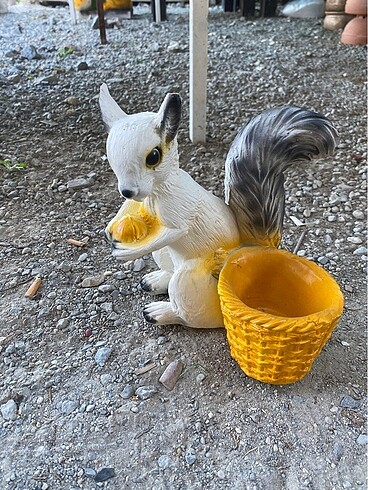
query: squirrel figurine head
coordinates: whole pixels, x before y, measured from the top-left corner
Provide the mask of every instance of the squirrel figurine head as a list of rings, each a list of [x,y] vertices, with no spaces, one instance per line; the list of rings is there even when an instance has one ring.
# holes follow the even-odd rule
[[[101,85],[99,101],[103,120],[109,134],[106,145],[108,159],[118,181],[118,190],[123,197],[137,201],[142,201],[150,195],[160,192],[160,187],[164,185],[170,173],[178,171],[178,154],[176,137],[181,118],[181,99],[179,95],[173,93],[167,94],[157,113],[145,112],[129,115],[124,112],[111,96],[106,84]]]

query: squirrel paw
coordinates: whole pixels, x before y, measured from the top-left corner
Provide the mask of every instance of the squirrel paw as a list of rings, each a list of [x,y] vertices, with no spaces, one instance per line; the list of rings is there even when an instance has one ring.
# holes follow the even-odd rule
[[[167,294],[168,290],[168,285],[171,278],[173,274],[166,271],[159,270],[150,273],[144,276],[140,284],[143,291],[156,295],[161,294]]]
[[[183,324],[185,323],[172,309],[170,302],[159,301],[157,302],[153,302],[145,306],[143,310],[143,315],[146,321],[149,323],[157,325],[176,324]]]

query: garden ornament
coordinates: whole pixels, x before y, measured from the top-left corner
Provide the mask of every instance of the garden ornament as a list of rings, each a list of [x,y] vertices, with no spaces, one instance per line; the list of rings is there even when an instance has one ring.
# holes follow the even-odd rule
[[[102,84],[100,94],[100,104],[103,120],[108,131],[107,157],[118,181],[119,192],[126,200],[106,228],[106,235],[112,246],[112,253],[118,259],[126,261],[151,253],[159,269],[146,275],[141,282],[142,289],[152,294],[169,294],[169,301],[154,301],[145,306],[143,312],[146,321],[157,325],[180,324],[196,328],[226,327],[232,355],[247,374],[269,383],[289,383],[301,378],[310,368],[312,362],[327,341],[342,312],[343,300],[339,287],[328,273],[316,264],[278,248],[281,240],[284,214],[284,171],[291,165],[331,155],[337,143],[338,134],[328,119],[318,113],[290,106],[267,110],[250,120],[241,130],[232,143],[225,164],[225,201],[204,189],[179,167],[177,133],[181,117],[181,100],[178,94],[167,94],[158,112],[145,112],[127,115],[110,96],[107,86]]]

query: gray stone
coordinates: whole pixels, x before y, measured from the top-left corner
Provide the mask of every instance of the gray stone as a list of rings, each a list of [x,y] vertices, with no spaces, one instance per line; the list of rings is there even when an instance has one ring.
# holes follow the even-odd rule
[[[64,272],[70,272],[72,268],[71,264],[70,264],[65,261],[64,261],[60,263],[59,268],[61,270]]]
[[[144,260],[145,259],[139,258],[134,261],[133,268],[132,267],[133,272],[139,272],[143,270],[145,268],[146,264]]]
[[[87,62],[84,61],[80,62],[77,66],[77,70],[80,71],[84,71],[89,69],[89,66]]]
[[[323,265],[327,265],[329,261],[328,257],[324,256],[319,256],[317,260],[319,264]]]
[[[112,349],[108,347],[103,347],[97,350],[94,358],[96,363],[101,366],[103,366],[111,355]]]
[[[63,101],[67,104],[71,106],[77,106],[81,104],[80,99],[74,96],[69,96]],[[70,186],[68,185],[69,183],[67,184],[68,190],[71,190]],[[72,182],[76,182],[74,181],[69,181]]]
[[[225,475],[226,476],[224,471],[221,468],[217,473],[218,478],[222,480],[225,479]]]
[[[105,373],[100,376],[100,380],[101,384],[105,386],[109,384],[113,381],[113,376],[110,374],[109,373]]]
[[[354,249],[353,255],[366,255],[368,251],[366,247],[362,246],[360,247],[358,247],[355,251]]]
[[[5,350],[4,354],[6,355],[10,355],[14,353],[16,349],[15,350],[15,345],[11,343],[12,344],[9,344]]]
[[[333,456],[336,461],[340,461],[342,457],[344,452],[341,444],[337,442],[337,443],[334,444],[332,452]]]
[[[119,280],[123,280],[127,278],[127,277],[126,273],[122,271],[119,271],[113,274],[114,278],[118,279]]]
[[[100,286],[99,286],[98,290],[103,293],[107,293],[111,292],[115,289],[113,285],[109,284],[105,284]]]
[[[340,402],[340,407],[345,408],[353,409],[357,409],[359,408],[361,404],[361,400],[357,400],[348,395],[345,395]]]
[[[196,454],[192,451],[190,451],[185,454],[185,462],[186,460],[187,464],[192,465],[195,463],[196,459]]]
[[[94,478],[96,475],[96,471],[92,468],[91,468],[88,467],[83,469],[84,473],[85,476],[90,478]]]
[[[38,83],[48,85],[53,85],[58,83],[58,76],[55,74],[54,74],[47,76],[43,77],[38,80]]]
[[[171,459],[169,456],[165,455],[161,455],[158,459],[158,464],[159,468],[163,469],[163,470],[167,469],[170,465],[171,463]]]
[[[136,394],[140,400],[145,400],[149,398],[154,395],[157,391],[156,387],[152,385],[147,385],[149,386],[142,386],[136,389],[135,395]]]
[[[9,421],[9,420],[14,421],[17,417],[17,405],[16,403],[12,398],[5,403],[0,406],[0,409],[3,419]]]
[[[85,288],[97,287],[101,285],[104,281],[105,279],[105,275],[103,274],[101,274],[97,276],[92,276],[84,278],[81,284],[82,287]]]
[[[95,475],[94,480],[97,482],[103,482],[113,477],[115,477],[115,472],[113,468],[103,468]]]
[[[88,178],[76,178],[78,179],[74,179],[67,182],[67,189],[70,191],[74,191],[92,186],[94,182],[94,179]]]
[[[113,311],[113,303],[109,302],[105,302],[101,304],[100,303],[100,308],[107,313],[112,313]]]
[[[61,318],[57,323],[56,327],[61,330],[66,328],[68,327],[70,322],[68,318]]]
[[[363,212],[359,210],[354,210],[352,214],[354,218],[361,220],[364,219],[364,212]]]
[[[25,47],[21,50],[21,56],[29,60],[33,60],[40,59],[41,57],[39,53],[37,52],[36,48],[32,45]]]
[[[88,256],[88,254],[86,253],[82,253],[78,258],[78,262],[83,262],[87,260]]]
[[[66,400],[62,402],[61,407],[61,412],[66,415],[68,415],[70,414],[79,407],[79,402],[74,400]]]
[[[134,393],[134,389],[131,384],[127,384],[124,388],[120,395],[122,399],[128,399],[132,397]]]
[[[364,434],[360,434],[357,439],[356,442],[360,445],[366,445],[368,442],[368,436]]]

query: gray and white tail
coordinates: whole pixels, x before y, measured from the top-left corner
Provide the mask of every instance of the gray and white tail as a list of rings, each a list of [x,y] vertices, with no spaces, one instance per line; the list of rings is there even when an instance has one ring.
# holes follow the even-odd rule
[[[332,154],[338,141],[338,133],[329,120],[320,114],[295,107],[285,106],[284,107],[268,110],[251,119],[238,134],[231,145],[225,164],[225,201],[230,206],[236,217],[243,244],[254,244],[278,246],[281,240],[285,205],[284,172],[290,165],[328,156]]]

